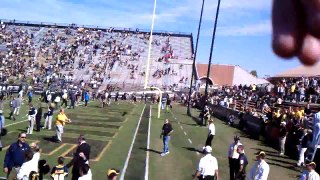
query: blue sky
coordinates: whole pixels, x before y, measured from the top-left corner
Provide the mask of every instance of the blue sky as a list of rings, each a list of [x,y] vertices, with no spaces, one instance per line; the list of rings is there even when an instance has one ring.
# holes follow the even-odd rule
[[[213,52],[213,63],[239,65],[248,71],[257,70],[259,76],[270,75],[274,75],[285,70],[298,66],[300,63],[296,60],[290,61],[282,60],[274,55],[271,48],[271,24],[270,20],[271,6],[271,0],[222,0],[214,51]],[[153,6],[153,0],[1,0],[0,13],[0,18],[7,19],[63,23],[72,23],[88,25],[96,25],[117,27],[150,29]],[[157,0],[157,16],[155,22],[155,30],[160,30],[192,33],[196,35],[202,0]],[[206,0],[198,54],[197,62],[202,63],[208,63],[212,30],[217,0]]]

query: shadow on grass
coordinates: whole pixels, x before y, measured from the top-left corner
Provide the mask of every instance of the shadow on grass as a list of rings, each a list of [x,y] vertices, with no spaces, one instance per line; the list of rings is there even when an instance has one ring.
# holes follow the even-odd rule
[[[199,126],[196,122],[196,124],[191,123],[187,123],[179,122],[182,124],[192,126]]]
[[[123,112],[122,115],[123,116],[127,115],[127,112]]]
[[[147,151],[152,152],[157,154],[161,154],[161,152],[156,150],[144,148],[138,148],[145,151]]]
[[[202,126],[203,124],[201,120],[200,118],[199,120],[199,118],[192,115],[191,117],[192,119],[197,125]]]
[[[193,147],[183,147],[183,148],[193,152],[197,152],[202,154],[203,152],[204,151],[200,151],[200,150]]]
[[[26,133],[27,131],[27,127],[24,129],[17,129],[18,131]]]
[[[51,137],[43,137],[43,140],[55,143],[56,141],[57,143],[57,139],[53,136],[49,136]]]
[[[272,165],[280,167],[291,170],[297,172],[301,173],[299,172],[301,171],[297,169],[293,166],[295,165],[290,165],[288,166],[277,163],[268,162],[269,165]]]
[[[271,158],[268,158],[268,160],[269,160],[283,164],[293,165],[291,166],[295,165],[290,162],[284,160]]]

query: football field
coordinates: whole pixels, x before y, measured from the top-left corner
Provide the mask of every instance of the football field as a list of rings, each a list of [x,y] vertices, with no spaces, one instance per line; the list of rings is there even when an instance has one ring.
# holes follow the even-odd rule
[[[62,138],[63,142],[59,143],[52,142],[51,138],[55,133],[55,127],[53,123],[53,130],[42,130],[27,136],[27,142],[38,142],[42,150],[41,159],[46,159],[49,163],[51,167],[56,165],[56,161],[59,156],[63,156],[67,158],[66,163],[70,160],[77,146],[77,138],[80,134],[84,134],[91,147],[90,165],[93,173],[93,179],[101,180],[106,178],[106,170],[109,168],[115,168],[121,170],[120,179],[138,180],[145,179],[157,180],[170,179],[182,179],[180,180],[192,179],[192,176],[202,155],[199,151],[205,143],[207,132],[207,128],[198,126],[194,120],[198,115],[197,111],[193,110],[194,117],[188,117],[186,114],[186,108],[178,104],[174,104],[173,108],[170,112],[162,111],[160,120],[157,117],[157,105],[139,103],[135,104],[124,102],[114,103],[107,107],[101,108],[99,103],[92,101],[88,107],[79,106],[74,109],[66,109],[66,113],[73,123],[66,124]],[[241,132],[234,128],[229,127],[222,121],[215,119],[216,133],[213,142],[213,155],[217,158],[219,163],[220,179],[229,179],[228,161],[227,156],[229,144],[232,143],[234,135],[240,135],[241,141],[245,146],[245,151],[249,161],[247,171],[248,173],[255,159],[254,153],[260,150],[264,150],[267,154],[267,161],[270,166],[270,172],[269,179],[275,180],[296,179],[301,170],[293,167],[295,161],[284,157],[279,157],[277,151],[267,146],[262,142],[251,139]],[[17,136],[19,132],[25,131],[28,124],[26,120],[27,108],[24,104],[16,121],[6,119],[6,125],[9,132],[6,136],[2,138],[4,149],[0,154],[1,161],[3,162],[5,151],[11,143],[17,140]],[[170,154],[164,157],[160,156],[163,146],[162,139],[160,139],[160,132],[165,119],[169,119],[173,126],[174,130],[169,144]],[[5,117],[9,114],[8,106],[6,106]],[[0,176],[5,176],[2,171]],[[46,179],[50,179],[48,175]]]

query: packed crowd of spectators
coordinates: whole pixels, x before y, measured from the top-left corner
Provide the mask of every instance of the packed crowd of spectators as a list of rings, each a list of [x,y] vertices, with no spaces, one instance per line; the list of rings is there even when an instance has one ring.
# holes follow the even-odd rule
[[[48,83],[53,80],[78,83],[82,81],[89,84],[93,89],[98,89],[111,82],[107,80],[118,78],[111,73],[115,65],[128,69],[130,79],[136,79],[136,77],[145,75],[145,67],[141,67],[139,61],[146,60],[141,58],[141,54],[146,52],[144,47],[136,47],[132,39],[136,38],[148,44],[150,34],[141,32],[125,30],[121,31],[111,28],[105,31],[71,27],[62,28],[52,27],[37,27],[5,24],[2,21],[0,29],[0,44],[4,44],[7,48],[7,52],[0,52],[0,82],[6,84],[23,80],[30,81],[35,84],[44,83]],[[160,49],[159,58],[164,63],[168,63],[170,59],[178,59],[178,56],[174,55],[174,51],[169,33],[154,37],[152,44]],[[164,70],[158,69],[151,73],[156,79],[166,75],[177,75],[177,71],[170,67]]]

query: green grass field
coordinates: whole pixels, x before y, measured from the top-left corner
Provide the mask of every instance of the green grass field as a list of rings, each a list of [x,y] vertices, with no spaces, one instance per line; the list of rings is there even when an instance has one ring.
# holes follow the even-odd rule
[[[66,109],[66,113],[73,122],[65,126],[65,132],[63,135],[63,143],[54,143],[49,140],[55,134],[55,130],[41,130],[41,132],[35,132],[27,138],[28,142],[38,142],[42,150],[41,158],[47,160],[51,166],[55,165],[57,157],[65,156],[68,162],[76,148],[77,138],[80,134],[85,134],[87,141],[91,146],[91,160],[90,165],[92,169],[93,179],[101,180],[106,178],[106,169],[113,167],[121,170],[126,169],[122,172],[124,179],[135,180],[144,179],[147,171],[148,178],[152,180],[175,179],[179,179],[183,180],[190,179],[197,167],[199,161],[202,156],[198,151],[204,145],[207,133],[207,128],[197,126],[192,117],[186,116],[186,109],[178,104],[174,105],[172,112],[168,113],[162,111],[160,120],[156,117],[157,113],[156,105],[133,104],[126,102],[121,102],[118,104],[111,104],[111,107],[100,108],[98,102],[90,102],[89,107],[76,107],[76,109]],[[249,160],[248,172],[254,160],[254,153],[261,149],[267,152],[267,161],[271,167],[269,179],[275,180],[296,179],[302,169],[293,168],[294,161],[284,157],[279,157],[277,151],[267,146],[262,142],[251,139],[236,129],[228,127],[225,123],[215,118],[216,131],[216,135],[213,141],[213,155],[218,158],[221,179],[229,179],[229,175],[227,157],[228,148],[235,134],[242,136],[241,141],[245,146],[246,154]],[[4,146],[4,151],[0,152],[0,159],[4,160],[5,150],[12,142],[16,141],[18,133],[22,131],[26,131],[27,123],[26,118],[27,108],[24,104],[21,112],[16,121],[6,119],[6,125],[10,133],[1,139]],[[159,137],[163,123],[166,118],[170,119],[174,129],[173,135],[169,144],[170,154],[164,157],[159,156],[163,148],[162,141]],[[147,148],[148,142],[148,134],[150,113],[151,111],[150,126],[150,140],[149,149]],[[5,117],[9,115],[9,109],[6,105]],[[198,115],[195,109],[193,111],[194,116]],[[149,157],[146,165],[147,153]],[[0,176],[5,176],[1,171]]]

